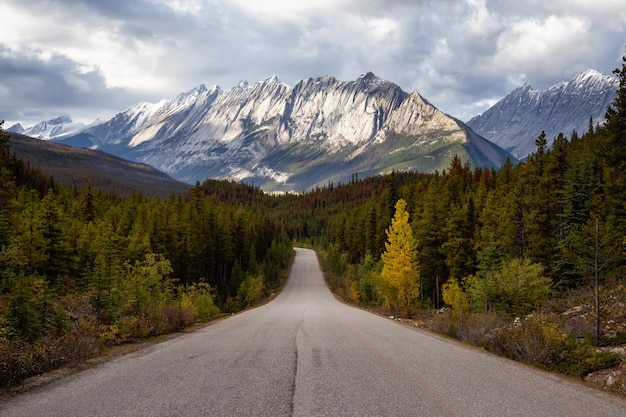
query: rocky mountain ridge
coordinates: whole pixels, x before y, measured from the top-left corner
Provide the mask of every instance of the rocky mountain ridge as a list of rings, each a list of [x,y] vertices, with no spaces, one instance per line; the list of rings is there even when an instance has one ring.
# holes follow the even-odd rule
[[[397,170],[413,169],[427,172],[446,169],[455,154],[477,166],[499,167],[509,155],[473,132],[464,124],[438,110],[416,92],[407,93],[394,83],[380,79],[370,72],[353,81],[340,81],[331,76],[303,79],[292,88],[273,76],[251,85],[244,81],[230,90],[201,85],[172,99],[153,104],[140,102],[107,121],[87,128],[78,134],[59,140],[65,144],[101,150],[132,160],[149,164],[180,180],[191,183],[209,178],[225,178],[252,182],[268,190],[284,190],[299,191],[334,181],[346,181],[357,172],[362,177]]]
[[[518,159],[522,159],[535,150],[535,140],[544,130],[550,146],[557,134],[562,133],[569,137],[574,130],[580,135],[588,131],[590,118],[596,123],[603,123],[606,110],[616,96],[618,80],[593,70],[587,70],[577,75],[570,80],[556,84],[543,91],[534,90],[528,83],[517,88],[481,115],[472,118],[467,124],[477,133],[508,151]]]

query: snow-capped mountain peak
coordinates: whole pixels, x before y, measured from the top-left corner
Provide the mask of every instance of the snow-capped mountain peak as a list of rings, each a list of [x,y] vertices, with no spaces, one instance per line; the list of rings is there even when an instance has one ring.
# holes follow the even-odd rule
[[[287,86],[274,75],[253,84],[243,81],[229,90],[222,91],[218,85],[208,88],[202,84],[172,98],[153,103],[146,102],[135,104],[106,121],[87,127],[78,135],[63,139],[64,143],[103,150],[131,160],[147,163],[181,180],[193,183],[207,178],[254,179],[255,183],[267,189],[300,190],[334,181],[344,181],[356,172],[365,172],[369,175],[396,170],[414,170],[429,171],[446,169],[455,153],[478,166],[499,166],[510,155],[472,132],[462,123],[438,110],[417,92],[406,93],[397,85],[368,72],[351,81],[341,81],[330,75],[298,81],[294,87]]]
[[[69,115],[63,115],[41,122],[28,128],[25,128],[19,123],[12,126],[7,130],[12,132],[19,133],[36,138],[44,140],[48,140],[52,138],[59,138],[74,135],[84,129],[85,125],[82,123],[78,123],[74,122]]]
[[[535,150],[535,139],[545,130],[549,146],[560,132],[569,137],[573,131],[583,134],[587,130],[590,118],[599,123],[603,123],[606,110],[616,96],[618,80],[590,69],[575,75],[570,80],[558,83],[544,90],[534,90],[528,83],[518,87],[484,113],[471,119],[468,124],[475,132],[509,151],[516,157],[522,159]]]
[[[408,94],[395,84],[368,72],[353,81],[340,81],[332,76],[303,79],[291,87],[281,82],[274,75],[253,84],[244,81],[227,91],[199,86],[170,100],[164,100],[155,104],[143,103],[133,106],[110,120],[85,132],[93,145],[125,157],[150,164],[179,179],[193,183],[208,177],[237,179],[256,178],[255,183],[273,182],[275,187],[299,190],[334,179],[340,180],[357,171],[384,172],[394,169],[414,169],[419,170],[446,169],[454,153],[440,150],[428,160],[432,166],[420,168],[418,161],[423,159],[422,153],[443,147],[462,146],[454,152],[473,153],[477,165],[499,166],[508,156],[503,151],[472,134],[459,122],[436,109],[416,92]],[[478,146],[480,151],[468,151]]]

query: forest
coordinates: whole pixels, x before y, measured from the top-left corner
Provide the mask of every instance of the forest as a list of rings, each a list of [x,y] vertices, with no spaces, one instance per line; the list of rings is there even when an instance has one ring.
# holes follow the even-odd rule
[[[550,148],[545,133],[536,138],[536,151],[521,163],[506,162],[501,168],[473,167],[456,157],[444,173],[393,172],[383,176],[361,178],[355,173],[349,184],[330,184],[301,194],[269,195],[252,186],[228,181],[208,180],[170,198],[143,195],[121,196],[110,190],[95,189],[88,180],[83,187],[65,186],[14,157],[7,136],[0,137],[0,386],[11,386],[33,375],[100,354],[109,347],[172,332],[253,306],[279,291],[293,256],[293,244],[316,248],[330,287],[345,300],[394,317],[415,319],[416,323],[514,358],[577,376],[621,362],[619,355],[595,349],[600,345],[626,343],[626,329],[615,323],[625,323],[626,203],[626,58],[616,73],[620,80],[617,98],[607,110],[607,122],[600,126],[590,119],[588,131],[558,135]]]
[[[12,155],[7,137],[3,135],[0,150],[0,354],[0,386],[12,385],[29,376],[98,355],[108,347],[176,331],[253,305],[280,288],[293,253],[292,244],[284,226],[269,210],[260,190],[226,181],[198,184],[183,195],[173,195],[168,198],[141,195],[121,196],[114,192],[94,189],[89,181],[83,188],[63,186]]]

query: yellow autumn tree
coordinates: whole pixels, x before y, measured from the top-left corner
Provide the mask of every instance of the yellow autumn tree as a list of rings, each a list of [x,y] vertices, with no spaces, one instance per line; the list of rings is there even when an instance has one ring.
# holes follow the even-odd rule
[[[419,282],[420,272],[418,260],[417,243],[413,236],[409,221],[409,215],[406,209],[406,201],[400,198],[395,207],[396,211],[390,227],[386,232],[387,236],[386,249],[382,255],[383,267],[381,274],[381,286],[380,291],[384,298],[387,306],[393,309],[396,315],[400,313],[410,317],[412,313],[412,309],[419,295]]]
[[[450,278],[442,288],[442,294],[444,303],[452,307],[454,317],[463,319],[463,315],[468,313],[470,305],[468,297],[461,287],[456,279]]]

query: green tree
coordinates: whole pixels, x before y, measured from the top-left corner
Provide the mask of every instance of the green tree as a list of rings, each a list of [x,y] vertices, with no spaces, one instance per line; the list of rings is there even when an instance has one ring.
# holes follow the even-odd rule
[[[396,212],[387,233],[387,241],[385,245],[386,251],[382,254],[383,266],[381,276],[383,287],[382,293],[387,303],[397,314],[401,312],[410,317],[415,302],[419,295],[419,284],[420,270],[417,255],[417,242],[413,237],[412,231],[409,221],[409,214],[406,210],[406,200],[400,199],[395,206]]]
[[[14,254],[16,258],[14,263],[26,272],[26,274],[31,274],[44,268],[47,262],[47,253],[44,251],[47,243],[43,235],[43,229],[41,219],[41,203],[35,190],[28,191],[30,192],[21,193],[20,200],[22,208],[18,220],[18,225],[14,241],[17,249]]]
[[[595,316],[595,341],[597,345],[601,336],[600,320],[601,316],[601,305],[599,293],[600,285],[609,282],[614,285],[622,272],[618,268],[620,260],[623,256],[622,236],[613,229],[606,222],[601,222],[597,219],[590,219],[586,226],[572,235],[572,249],[577,254],[576,265],[580,274],[585,282],[592,285],[594,292]]]
[[[82,221],[86,223],[92,222],[95,217],[95,210],[94,197],[92,188],[91,181],[88,181],[80,196],[80,212]]]
[[[161,256],[153,253],[147,253],[142,261],[136,261],[133,265],[126,263],[126,276],[124,292],[126,297],[128,310],[134,314],[140,316],[149,316],[154,314],[159,306],[165,305],[172,300],[174,287],[173,282],[169,277],[172,272],[171,263]]]
[[[619,82],[616,98],[606,112],[606,124],[598,131],[603,140],[602,155],[606,162],[606,197],[610,214],[612,214],[615,225],[622,233],[626,233],[626,200],[623,193],[626,188],[626,56],[623,56],[621,67],[614,70]]]
[[[425,191],[421,210],[414,214],[414,235],[418,243],[418,257],[420,268],[420,290],[422,300],[430,298],[435,308],[439,308],[440,296],[440,284],[446,281],[448,274],[448,268],[442,247],[446,241],[445,230],[449,210],[446,204],[446,193],[443,188],[440,181],[431,181],[429,186]]]
[[[21,274],[13,279],[13,287],[9,295],[8,301],[8,305],[4,313],[4,319],[11,335],[18,337],[30,343],[36,342],[41,336],[44,330],[41,323],[42,317],[37,288],[37,283],[41,284],[42,280],[36,277]]]
[[[46,264],[42,271],[53,286],[59,283],[59,278],[67,273],[70,265],[69,257],[69,248],[67,242],[64,238],[61,220],[62,220],[55,193],[50,189],[42,201],[42,209],[40,213],[41,219],[42,234],[45,244],[43,248],[44,256],[46,260]]]
[[[14,203],[16,191],[15,176],[8,167],[9,163],[9,136],[3,133],[2,128],[4,121],[0,119],[0,248],[9,243],[13,220],[12,217],[14,210]]]
[[[121,282],[123,274],[123,267],[120,259],[119,246],[119,239],[113,232],[112,228],[108,225],[102,225],[95,240],[94,249],[96,253],[93,267],[89,273],[89,287],[91,294],[92,304],[97,312],[99,312],[99,320],[107,321],[117,317],[122,298],[121,291]]]
[[[528,259],[522,260],[517,257],[507,262],[504,262],[501,269],[497,272],[482,277],[472,276],[466,278],[464,282],[466,291],[470,300],[472,310],[477,311],[488,310],[515,316],[525,316],[544,303],[548,298],[551,287],[551,280],[545,277],[543,267],[539,264],[533,263]]]

